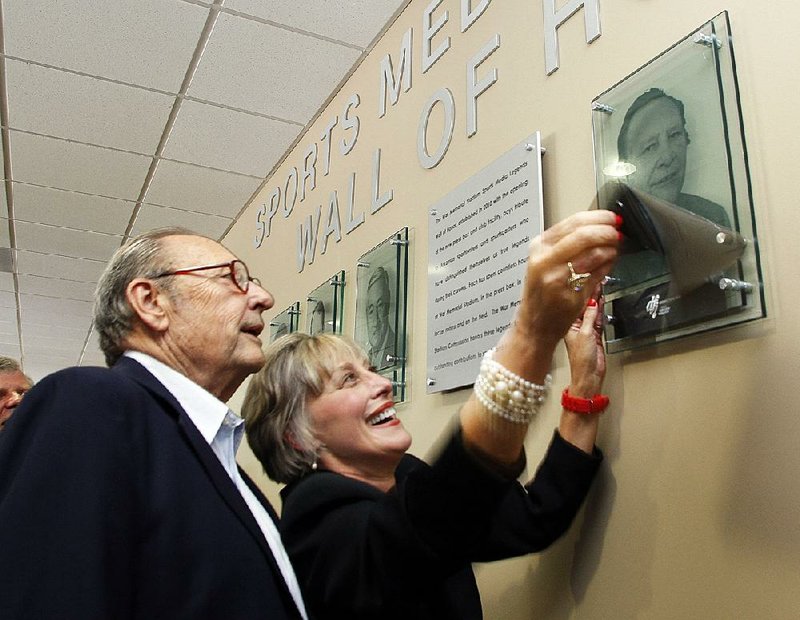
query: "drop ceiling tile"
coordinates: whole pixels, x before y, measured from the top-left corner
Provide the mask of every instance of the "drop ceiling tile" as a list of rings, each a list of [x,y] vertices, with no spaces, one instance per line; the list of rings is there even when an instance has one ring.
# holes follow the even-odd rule
[[[18,275],[20,293],[25,294],[36,295],[76,300],[93,301],[94,297],[95,283],[78,282],[54,278],[28,275]]]
[[[6,63],[9,105],[9,124],[11,128],[152,155],[156,150],[174,101],[173,96],[9,59]]]
[[[170,92],[178,92],[209,12],[207,8],[175,0],[146,0],[126,1],[92,0],[24,0],[4,3],[5,51],[7,55]]]
[[[151,161],[150,157],[13,131],[10,136],[11,149],[14,165],[13,174],[16,181],[112,197],[136,200],[146,177]]]
[[[261,179],[170,161],[160,161],[146,197],[146,203],[232,218],[236,216],[261,183]]]
[[[0,313],[7,314],[9,310],[15,311],[16,307],[16,297],[14,291],[0,291]]]
[[[82,366],[106,366],[105,358],[104,355],[100,349],[96,331],[93,331],[86,345],[81,363]]]
[[[0,272],[0,291],[14,291],[14,286],[13,277],[11,273],[5,272]]]
[[[83,333],[78,337],[72,337],[43,335],[37,331],[29,330],[24,330],[24,340],[25,348],[34,347],[40,348],[49,347],[56,351],[80,351],[83,347],[87,335]]]
[[[0,218],[0,247],[6,248],[10,247],[9,219],[5,218]]]
[[[290,2],[265,2],[261,0],[227,0],[225,8],[237,11],[342,41],[348,42],[361,47],[367,47],[399,8],[407,4],[409,0],[349,0],[345,2],[321,2],[317,0],[294,0]]]
[[[24,251],[17,251],[17,265],[19,273],[64,279],[82,282],[97,282],[107,263],[107,260],[96,260],[68,257],[47,253]]]
[[[40,381],[47,376],[62,369],[75,365],[77,357],[64,357],[60,356],[56,357],[51,356],[34,358],[30,357],[26,353],[25,360],[25,373],[36,383]]]
[[[27,295],[20,295],[21,310],[26,320],[35,320],[35,316],[28,313],[54,313],[66,317],[76,317],[82,320],[88,320],[87,327],[87,331],[89,326],[92,309],[92,303],[87,301],[71,300],[61,300],[55,305],[52,298],[25,294]]]
[[[3,183],[3,186],[0,186],[0,217],[5,218],[9,217],[7,197],[5,188]],[[0,152],[0,159],[2,159],[1,149]],[[0,165],[3,163],[0,161]]]
[[[6,320],[0,320],[0,342],[7,344],[12,344],[19,345],[19,338],[16,323],[16,321]]]
[[[61,326],[34,320],[24,315],[22,321],[22,329],[23,333],[26,338],[31,336],[46,337],[57,339],[62,338],[66,340],[79,341],[85,340],[88,328],[81,326]]]
[[[221,13],[188,92],[190,96],[305,124],[316,112],[361,54],[358,50],[229,14]]]
[[[143,204],[139,212],[131,233],[135,236],[157,228],[174,226],[183,227],[205,236],[216,239],[220,238],[232,221],[233,219],[147,204]]]
[[[104,233],[122,235],[125,231],[135,206],[135,202],[30,185],[15,183],[13,189],[16,219],[20,221],[40,223]]]
[[[175,124],[164,151],[164,157],[190,163],[262,177],[266,175],[283,155],[302,129],[300,125],[292,124],[192,101],[184,101],[177,116]]]
[[[18,340],[16,343],[12,342],[7,343],[0,340],[0,355],[3,355],[18,360],[21,358],[20,350],[18,344]]]
[[[58,331],[66,329],[70,329],[76,332],[82,331],[87,334],[91,324],[91,310],[87,308],[82,316],[78,316],[61,312],[62,303],[51,298],[38,298],[46,300],[50,307],[43,307],[37,306],[25,307],[26,303],[24,299],[31,296],[25,296],[23,300],[22,314],[27,318],[25,319],[38,324],[45,324],[49,326],[51,330],[56,329],[56,331],[42,332],[43,333],[50,333],[55,337]],[[23,323],[23,341],[26,329]]]
[[[5,314],[8,308],[12,309],[16,309],[17,305],[17,298],[14,292],[13,282],[11,288],[5,289],[0,290],[0,308],[3,308],[2,312]]]
[[[122,236],[71,229],[40,224],[34,224],[20,221],[16,223],[17,237],[17,247],[23,250],[44,253],[50,253],[78,258],[86,258],[98,260],[108,260],[117,248],[121,246]]]

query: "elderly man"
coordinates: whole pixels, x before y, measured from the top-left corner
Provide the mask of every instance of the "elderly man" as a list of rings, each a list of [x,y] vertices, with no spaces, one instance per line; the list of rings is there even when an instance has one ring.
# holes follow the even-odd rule
[[[261,313],[273,305],[273,297],[249,275],[247,267],[219,243],[179,228],[146,233],[117,251],[97,285],[94,321],[109,368],[71,368],[48,376],[29,392],[15,421],[0,440],[0,563],[6,570],[0,586],[3,618],[79,618],[84,619],[307,618],[295,576],[276,531],[273,509],[233,460],[244,426],[224,403],[247,376],[263,366]]]
[[[20,403],[24,394],[32,387],[32,380],[24,374],[18,362],[10,357],[0,356],[0,430],[2,430],[8,420],[10,419],[16,408]]]
[[[366,316],[369,347],[368,353],[372,366],[378,369],[393,365],[391,357],[395,356],[396,339],[394,330],[391,328],[389,319],[391,299],[390,285],[388,273],[383,267],[379,267],[372,272],[368,282],[366,300]]]

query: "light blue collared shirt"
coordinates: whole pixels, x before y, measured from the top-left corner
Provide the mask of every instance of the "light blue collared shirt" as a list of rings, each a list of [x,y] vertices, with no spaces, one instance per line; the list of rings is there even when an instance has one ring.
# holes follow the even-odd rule
[[[203,388],[175,370],[149,355],[136,351],[127,351],[123,354],[141,363],[174,396],[217,457],[236,486],[264,535],[302,617],[307,620],[307,615],[297,579],[274,521],[241,476],[234,457],[244,435],[243,419],[231,411],[225,404]]]

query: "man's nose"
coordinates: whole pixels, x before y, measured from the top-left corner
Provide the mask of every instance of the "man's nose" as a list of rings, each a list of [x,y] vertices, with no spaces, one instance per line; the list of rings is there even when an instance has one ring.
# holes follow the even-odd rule
[[[270,292],[261,285],[254,282],[251,282],[248,292],[256,305],[261,308],[262,311],[270,309],[274,304],[274,298]]]
[[[670,144],[667,139],[661,141],[657,153],[657,161],[658,165],[663,166],[671,164],[675,160],[678,150],[676,146]]]

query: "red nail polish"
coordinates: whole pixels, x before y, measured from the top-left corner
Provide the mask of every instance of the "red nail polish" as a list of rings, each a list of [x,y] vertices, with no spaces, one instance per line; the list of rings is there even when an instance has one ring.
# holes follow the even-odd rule
[[[621,215],[617,214],[615,214],[615,227],[617,228],[621,227],[623,223],[623,219]]]
[[[593,307],[597,306],[597,302],[594,298],[590,298],[588,301],[588,306]]]

